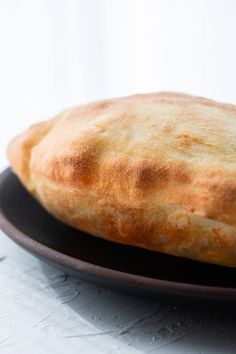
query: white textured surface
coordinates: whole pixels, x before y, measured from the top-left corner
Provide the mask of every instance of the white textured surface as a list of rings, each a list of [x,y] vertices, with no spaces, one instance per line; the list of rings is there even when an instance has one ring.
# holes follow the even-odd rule
[[[22,353],[26,354],[65,353],[69,354],[80,353],[122,353],[205,354],[232,354],[236,352],[236,321],[234,311],[215,308],[211,309],[169,305],[155,301],[149,301],[121,294],[94,286],[67,275],[42,263],[24,251],[7,238],[4,234],[0,232],[0,354],[13,354]]]

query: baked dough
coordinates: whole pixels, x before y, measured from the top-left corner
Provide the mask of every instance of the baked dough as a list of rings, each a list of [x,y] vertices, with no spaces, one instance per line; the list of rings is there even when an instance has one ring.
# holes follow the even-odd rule
[[[12,141],[9,146],[8,153],[12,168],[24,185],[45,208],[58,219],[76,228],[105,239],[168,254],[232,267],[236,267],[236,106],[183,94],[161,92],[101,101],[68,109],[54,118],[35,125]]]

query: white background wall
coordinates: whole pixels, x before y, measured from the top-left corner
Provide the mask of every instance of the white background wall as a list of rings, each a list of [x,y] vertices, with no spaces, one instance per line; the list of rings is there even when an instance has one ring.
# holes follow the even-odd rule
[[[0,0],[0,169],[7,165],[5,153],[7,144],[12,137],[32,123],[49,117],[68,106],[108,97],[119,96],[142,92],[165,90],[181,91],[229,102],[236,104],[236,1],[232,0]]]

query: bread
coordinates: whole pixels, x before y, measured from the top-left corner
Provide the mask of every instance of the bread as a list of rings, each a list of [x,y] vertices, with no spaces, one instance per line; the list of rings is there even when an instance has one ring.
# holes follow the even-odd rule
[[[76,228],[105,239],[168,254],[236,268],[236,106],[183,94],[171,93],[154,93],[101,101],[68,109],[54,118],[35,125],[12,141],[9,146],[8,153],[12,168],[24,185],[47,210],[58,219]]]

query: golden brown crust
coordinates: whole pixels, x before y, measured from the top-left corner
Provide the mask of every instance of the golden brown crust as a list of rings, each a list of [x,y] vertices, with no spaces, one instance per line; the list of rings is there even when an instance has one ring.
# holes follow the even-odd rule
[[[182,94],[164,92],[134,96],[98,102],[69,109],[53,119],[36,125],[10,143],[8,153],[13,169],[27,189],[35,196],[50,213],[68,224],[98,236],[114,241],[202,261],[236,267],[236,106],[218,103],[214,101]]]

